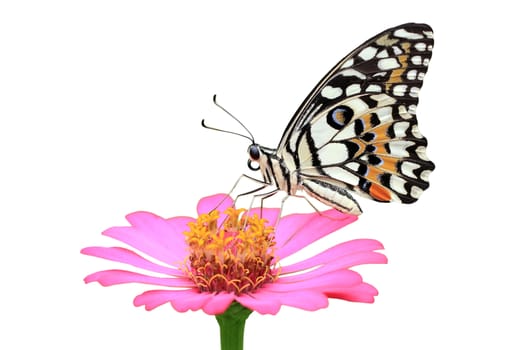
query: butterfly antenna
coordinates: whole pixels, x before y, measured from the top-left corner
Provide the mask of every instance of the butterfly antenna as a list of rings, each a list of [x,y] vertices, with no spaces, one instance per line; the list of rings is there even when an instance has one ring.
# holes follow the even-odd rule
[[[253,143],[254,143],[254,140],[247,136],[242,134],[226,130],[211,127],[205,124],[205,120],[203,118],[201,122],[202,127],[212,130],[222,132],[239,136],[243,137],[249,140]]]
[[[218,103],[216,99],[216,94],[214,94],[213,99],[214,104],[227,114],[239,124],[242,126],[242,127],[250,136],[243,135],[238,133],[210,127],[205,124],[204,119],[201,121],[202,126],[208,129],[224,132],[244,137],[248,139],[253,143],[255,143],[253,134],[252,134],[246,126],[237,118],[227,110]]]

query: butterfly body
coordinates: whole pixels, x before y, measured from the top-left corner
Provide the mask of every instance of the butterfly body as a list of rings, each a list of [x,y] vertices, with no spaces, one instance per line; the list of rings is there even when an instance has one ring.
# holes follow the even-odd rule
[[[360,214],[362,209],[352,196],[352,192],[376,201],[410,203],[415,202],[428,186],[428,178],[435,165],[426,157],[427,141],[419,131],[415,112],[419,94],[432,52],[433,37],[431,28],[425,24],[409,23],[384,31],[364,43],[341,60],[318,84],[301,105],[290,121],[276,149],[260,146],[254,142],[248,149],[250,161],[258,163],[258,169],[250,165],[251,170],[260,170],[265,184],[273,185],[291,195],[303,190],[311,196],[330,206],[347,213]]]

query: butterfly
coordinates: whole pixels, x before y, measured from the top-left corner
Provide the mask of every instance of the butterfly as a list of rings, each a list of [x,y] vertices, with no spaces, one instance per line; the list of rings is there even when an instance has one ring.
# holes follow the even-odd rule
[[[248,148],[249,159],[248,165],[251,170],[262,172],[263,187],[273,185],[277,188],[271,194],[281,190],[292,196],[301,190],[320,201],[342,212],[358,215],[363,212],[352,194],[357,194],[379,202],[414,203],[429,186],[429,174],[436,168],[426,155],[427,140],[419,131],[415,112],[418,101],[418,97],[433,49],[433,33],[431,27],[425,24],[407,23],[384,31],[366,41],[341,60],[325,75],[300,106],[288,124],[276,149],[261,146],[251,137],[252,144]]]

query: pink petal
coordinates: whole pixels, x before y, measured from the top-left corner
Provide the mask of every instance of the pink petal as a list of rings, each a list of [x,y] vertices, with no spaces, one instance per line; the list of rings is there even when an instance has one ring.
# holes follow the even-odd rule
[[[281,293],[268,291],[261,287],[257,292],[250,294],[243,294],[235,299],[244,306],[261,314],[276,314],[280,309],[281,305],[285,305],[303,309],[309,311],[314,311],[328,306],[328,297],[322,293],[309,290]]]
[[[236,300],[244,306],[260,313],[261,314],[276,314],[280,309],[280,305],[285,305],[298,308],[309,311],[314,311],[328,306],[328,297],[322,293],[310,290],[295,291],[282,293],[269,291],[263,287],[255,293],[238,297]]]
[[[282,275],[312,268],[316,266],[330,264],[332,269],[347,268],[362,264],[386,263],[387,259],[384,255],[372,251],[378,249],[383,249],[382,244],[378,241],[366,239],[360,239],[342,243],[328,249],[312,257],[288,266],[281,267],[280,272]]]
[[[374,252],[360,252],[352,255],[341,258],[338,260],[330,262],[325,265],[322,265],[305,273],[294,273],[290,276],[284,273],[281,274],[281,279],[284,279],[288,283],[302,280],[306,278],[311,279],[333,272],[347,269],[350,267],[364,263],[368,264],[375,263],[386,263],[386,257],[380,253]]]
[[[150,311],[159,306],[169,302],[176,311],[181,312],[185,312],[189,310],[195,311],[201,309],[205,303],[214,295],[210,293],[201,293],[195,288],[191,289],[179,290],[153,290],[147,291],[135,297],[134,301],[134,305],[138,307],[144,305],[146,310]]]
[[[125,216],[133,227],[112,227],[103,232],[103,234],[118,240],[156,259],[171,265],[181,263],[185,258],[187,254],[187,248],[182,231],[179,232],[174,229],[179,228],[194,220],[193,218],[185,217],[174,218],[166,220],[154,214],[146,212],[137,212]]]
[[[198,215],[205,214],[209,213],[215,209],[219,211],[220,215],[218,220],[218,224],[220,227],[226,218],[226,216],[222,212],[228,208],[233,206],[233,199],[227,194],[217,194],[211,196],[205,197],[200,200],[197,206],[197,211]]]
[[[169,302],[173,299],[179,297],[185,298],[185,294],[192,290],[151,290],[143,293],[135,297],[133,303],[135,307],[145,306],[146,311],[150,311],[164,304]]]
[[[117,284],[130,283],[140,283],[171,287],[194,287],[195,285],[192,281],[186,278],[180,278],[176,277],[164,278],[149,276],[129,271],[119,270],[104,270],[106,271],[101,271],[91,274],[84,278],[85,283],[98,282],[103,286],[109,286]]]
[[[202,309],[205,304],[211,299],[215,296],[211,293],[201,293],[194,289],[192,294],[188,293],[184,298],[181,297],[176,299],[172,299],[170,302],[172,306],[176,311],[180,312],[184,312],[189,310],[196,311]]]
[[[226,310],[235,299],[235,295],[231,293],[219,293],[217,294],[213,294],[213,297],[209,299],[209,300],[202,308],[205,313],[209,315],[214,315],[221,314],[226,311]]]
[[[276,293],[268,292],[267,298],[275,297],[284,305],[298,308],[309,311],[314,311],[328,306],[328,299],[326,295],[310,290],[301,290],[303,291],[298,291],[283,293]]]
[[[355,302],[372,303],[375,301],[374,297],[378,295],[377,289],[371,285],[367,283],[362,283],[351,288],[337,289],[337,288],[326,293],[329,298],[335,298]]]
[[[227,194],[215,194],[215,195],[204,197],[200,200],[197,206],[197,212],[199,215],[208,213],[216,209],[220,211],[223,211],[233,205],[233,199]]]
[[[188,223],[197,221],[193,218],[187,217],[175,217],[166,219],[166,221],[171,227],[173,231],[177,233],[172,235],[160,235],[159,241],[163,245],[169,250],[176,250],[178,254],[187,255],[187,245],[185,239],[186,238],[183,233],[189,230]]]
[[[344,269],[319,275],[313,271],[310,272],[292,276],[279,278],[275,282],[264,285],[265,290],[276,292],[286,292],[302,290],[309,290],[320,291],[329,290],[335,288],[346,288],[354,286],[362,282],[362,277],[357,272]]]
[[[276,236],[278,257],[282,259],[296,252],[315,241],[357,220],[358,217],[354,215],[344,214],[334,209],[325,211],[320,214],[316,213],[302,214],[294,214],[283,217],[279,223],[276,232]]]
[[[217,294],[205,292],[200,292],[197,288],[172,291],[168,290],[153,290],[145,292],[135,298],[134,303],[135,306],[143,306],[149,311],[170,301],[173,308],[179,312],[185,312],[189,310],[195,311],[201,309],[206,313],[210,315],[222,314],[236,297],[230,293],[219,293]]]
[[[265,298],[266,293],[264,293],[260,290],[255,293],[249,295],[247,294],[243,294],[236,297],[236,301],[245,307],[250,309],[256,311],[261,314],[270,314],[275,315],[279,311],[281,307],[281,303],[277,302],[273,299]]]
[[[156,264],[149,261],[132,251],[124,248],[116,247],[88,247],[81,250],[82,254],[93,256],[113,261],[124,263],[143,269],[158,273],[181,277],[185,277],[184,273],[177,269],[167,267]]]

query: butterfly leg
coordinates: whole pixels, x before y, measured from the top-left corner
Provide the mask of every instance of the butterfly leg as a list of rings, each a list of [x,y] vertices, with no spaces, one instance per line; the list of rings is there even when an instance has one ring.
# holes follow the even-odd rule
[[[260,198],[260,213],[262,217],[262,213],[263,205],[264,200],[276,194],[279,190],[280,189],[274,189],[274,190],[264,193],[257,194],[253,196],[252,195],[252,200],[251,200],[249,209],[251,210],[253,208],[253,204],[256,198]]]
[[[252,181],[264,185],[255,190],[252,190],[248,192],[241,194],[240,194],[236,197],[238,197],[256,192],[263,188],[267,187],[270,184],[258,179],[252,177],[245,174],[242,174],[236,181],[228,193],[228,195],[232,195],[231,194],[235,189],[238,185],[241,180],[241,179],[246,178]]]
[[[263,184],[263,185],[253,190],[237,195],[234,200],[234,204],[236,203],[239,197],[251,194],[261,190],[271,184],[269,184],[265,182],[249,176],[244,174],[243,174],[236,180],[234,184],[230,190],[224,197],[211,211],[212,211],[218,208],[232,193],[238,185],[241,180],[241,179],[246,178],[258,183]]]
[[[239,194],[235,197],[234,203],[236,203],[239,198],[243,196],[249,195],[257,192],[267,187],[271,184],[261,180],[252,177],[245,174],[242,174],[235,183],[231,190],[230,189],[229,195],[232,195],[231,194],[237,186],[241,179],[244,178],[248,179],[259,184],[261,184],[262,185],[252,190]]]
[[[259,217],[263,218],[263,204],[264,200],[278,193],[279,189],[274,189],[274,190],[264,193],[253,195],[248,209],[247,212],[250,212],[256,199],[260,197],[260,210]],[[279,215],[279,219],[276,221],[278,222],[280,218],[280,213]],[[257,189],[259,190],[267,186]],[[247,220],[246,219],[245,226],[247,222]],[[255,192],[257,191],[253,191],[251,193]]]

